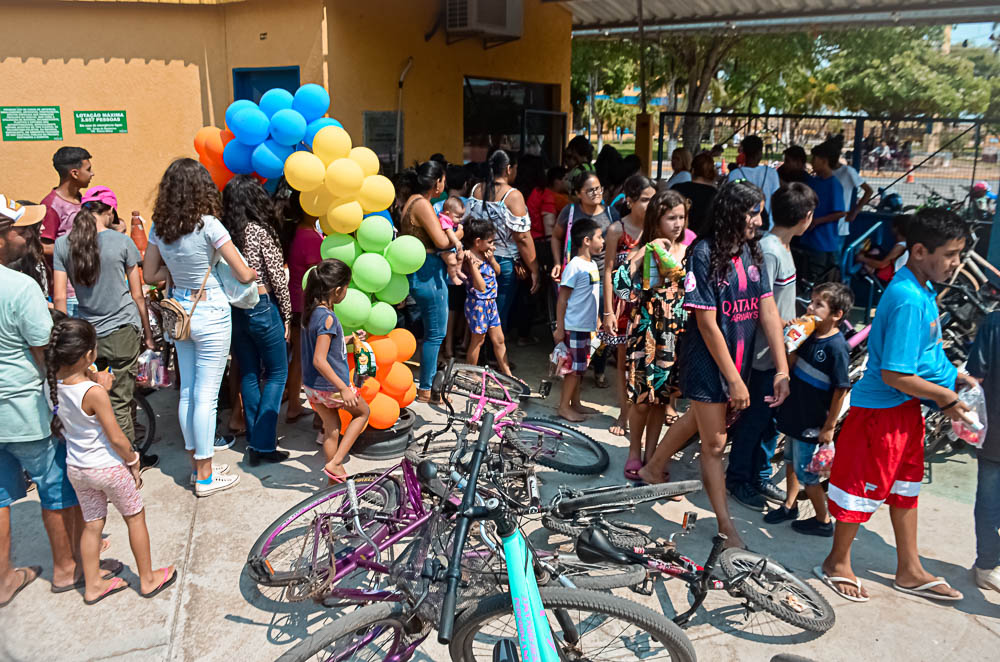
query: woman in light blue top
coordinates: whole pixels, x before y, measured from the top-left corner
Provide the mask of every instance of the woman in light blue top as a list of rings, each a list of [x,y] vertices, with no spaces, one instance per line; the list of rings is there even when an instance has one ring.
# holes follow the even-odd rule
[[[186,448],[192,456],[192,479],[197,496],[206,496],[233,486],[239,481],[238,475],[224,475],[226,467],[213,465],[218,394],[229,354],[232,326],[229,302],[215,273],[209,270],[219,255],[224,259],[240,282],[249,283],[257,279],[256,271],[248,267],[218,217],[221,213],[220,195],[207,170],[194,159],[182,158],[174,161],[167,169],[160,183],[144,263],[144,280],[151,285],[168,279],[172,284],[169,294],[191,314],[190,339],[175,342],[181,377],[181,388],[178,409],[178,416]],[[204,281],[204,293],[198,296]]]

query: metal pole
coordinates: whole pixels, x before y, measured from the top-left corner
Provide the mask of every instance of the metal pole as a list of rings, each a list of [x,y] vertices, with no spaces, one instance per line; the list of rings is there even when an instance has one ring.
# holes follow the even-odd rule
[[[659,133],[657,159],[657,181],[659,182],[662,178],[662,164],[664,152],[664,127],[666,115],[661,112],[659,116]],[[652,174],[652,169],[649,170]]]
[[[864,129],[865,119],[858,117],[855,122],[854,145],[852,156],[852,165],[856,171],[860,173],[862,166],[862,148],[864,137]]]
[[[975,146],[973,166],[969,192],[966,197],[971,196],[971,185],[975,183],[977,170],[977,165],[980,154],[981,136],[981,124],[976,123],[975,138]]]
[[[646,70],[645,63],[645,44],[644,31],[643,8],[643,0],[637,0],[637,19],[639,46],[640,86],[640,112],[644,114],[647,112]]]

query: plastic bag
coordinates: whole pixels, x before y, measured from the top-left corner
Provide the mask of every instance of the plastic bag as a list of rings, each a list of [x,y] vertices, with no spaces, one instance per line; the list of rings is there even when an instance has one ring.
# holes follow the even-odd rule
[[[172,386],[172,378],[168,363],[168,358],[161,352],[146,349],[140,356],[138,360],[136,385],[145,388],[166,388]]]
[[[563,376],[573,372],[572,366],[572,362],[567,345],[563,342],[559,342],[554,348],[550,356],[550,376]]]
[[[986,437],[987,427],[987,417],[985,393],[981,386],[977,384],[974,388],[966,388],[958,394],[959,400],[967,405],[971,410],[965,414],[972,424],[959,420],[952,420],[952,431],[962,440],[977,448],[981,448]]]
[[[806,471],[818,475],[822,479],[829,479],[835,454],[835,445],[831,442],[821,444],[814,454],[810,462],[806,467]]]
[[[362,341],[358,335],[354,334],[351,339],[353,350],[355,365],[355,385],[360,386],[369,377],[376,377],[377,366],[374,351],[369,343]]]

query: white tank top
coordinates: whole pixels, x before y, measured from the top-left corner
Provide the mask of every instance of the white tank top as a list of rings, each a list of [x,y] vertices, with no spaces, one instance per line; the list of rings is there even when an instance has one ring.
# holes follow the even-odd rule
[[[58,416],[63,425],[63,436],[66,442],[67,454],[66,464],[82,468],[103,468],[125,463],[113,449],[103,428],[95,415],[86,415],[82,408],[82,401],[89,389],[100,386],[90,380],[71,385],[66,385],[59,381],[58,386]]]

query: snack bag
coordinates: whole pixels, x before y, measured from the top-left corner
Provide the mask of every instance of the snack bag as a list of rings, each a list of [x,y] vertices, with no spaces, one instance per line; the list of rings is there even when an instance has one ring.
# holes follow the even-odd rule
[[[370,344],[361,340],[356,334],[353,334],[351,340],[355,361],[355,386],[360,386],[369,377],[375,377],[377,366],[373,349]]]
[[[559,342],[555,347],[550,356],[550,376],[562,376],[573,372],[572,368],[572,364],[567,345],[563,342]]]
[[[787,352],[791,353],[797,350],[814,331],[817,323],[821,319],[814,315],[807,315],[796,319],[788,326],[784,330],[784,340]]]
[[[651,277],[653,265],[652,257],[655,252],[657,259],[657,269],[661,277],[668,280],[681,281],[685,274],[683,267],[677,262],[671,254],[658,245],[650,243],[646,245],[646,249],[643,260],[643,288],[648,290],[651,285]]]
[[[962,440],[977,448],[981,448],[986,437],[987,418],[985,392],[978,384],[975,388],[966,388],[958,394],[959,400],[969,406],[970,410],[966,416],[972,423],[952,420],[952,431]]]
[[[806,467],[806,471],[818,475],[823,479],[828,479],[831,472],[835,451],[834,443],[825,443],[820,446],[810,462]]]

